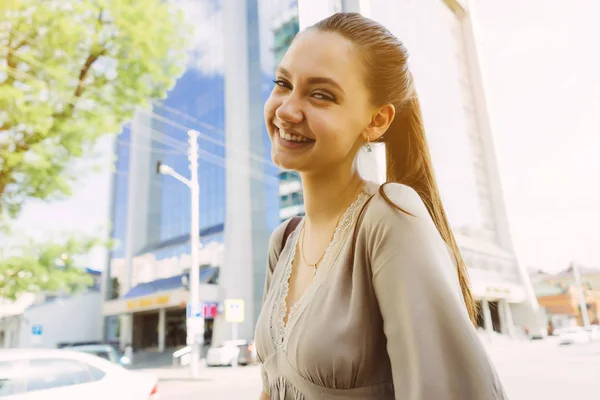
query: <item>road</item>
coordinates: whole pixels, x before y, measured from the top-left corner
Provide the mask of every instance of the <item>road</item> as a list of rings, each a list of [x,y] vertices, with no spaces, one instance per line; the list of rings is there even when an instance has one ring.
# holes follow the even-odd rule
[[[510,400],[590,400],[600,398],[600,342],[568,346],[559,346],[553,338],[548,340],[522,343],[517,345],[507,345],[503,344],[491,346],[489,350],[507,392]],[[162,400],[198,400],[203,399],[232,400],[257,399],[261,387],[259,367],[253,366],[234,368],[213,368],[203,369],[202,379],[198,381],[190,381],[182,370],[154,370],[161,378],[160,391]]]
[[[511,400],[531,400],[535,399],[554,400],[583,400],[600,398],[600,341],[587,344],[564,346],[558,346],[555,339],[549,339],[544,341],[534,342],[520,350],[510,351],[504,354],[500,351],[492,354],[496,367]]]

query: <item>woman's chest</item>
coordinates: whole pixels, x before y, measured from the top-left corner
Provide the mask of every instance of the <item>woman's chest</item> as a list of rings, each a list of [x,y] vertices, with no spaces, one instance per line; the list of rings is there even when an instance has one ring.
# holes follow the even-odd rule
[[[286,283],[285,276],[279,277],[268,296],[257,325],[257,350],[262,361],[279,351],[283,352],[290,363],[301,374],[313,383],[348,388],[366,384],[386,365],[387,354],[385,350],[386,342],[383,332],[383,324],[367,269],[350,260],[348,255],[340,255],[335,264],[315,287],[309,288],[304,298],[292,308],[285,323],[285,307]]]

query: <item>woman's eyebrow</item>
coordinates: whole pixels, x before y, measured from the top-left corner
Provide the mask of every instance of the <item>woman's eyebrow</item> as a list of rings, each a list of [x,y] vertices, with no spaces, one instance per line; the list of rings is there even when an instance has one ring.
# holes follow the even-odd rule
[[[307,79],[308,84],[328,84],[332,86],[341,92],[344,93],[344,92],[340,85],[334,80],[330,78],[326,77],[312,77]],[[283,67],[279,66],[276,71],[282,75],[287,76],[285,77],[289,77],[292,75]]]

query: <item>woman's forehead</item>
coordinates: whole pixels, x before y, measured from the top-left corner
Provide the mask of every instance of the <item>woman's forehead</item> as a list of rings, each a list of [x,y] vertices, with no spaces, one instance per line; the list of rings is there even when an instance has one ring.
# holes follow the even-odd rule
[[[339,34],[314,30],[308,30],[297,36],[280,64],[281,68],[288,72],[294,78],[326,77],[339,82],[341,86],[357,81],[357,76],[360,72],[359,62],[350,42]]]

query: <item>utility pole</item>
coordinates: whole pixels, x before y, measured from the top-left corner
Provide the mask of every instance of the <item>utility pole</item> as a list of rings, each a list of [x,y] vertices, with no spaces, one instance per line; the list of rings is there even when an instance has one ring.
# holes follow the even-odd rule
[[[583,326],[589,330],[590,324],[589,317],[585,297],[585,293],[582,284],[580,272],[578,267],[576,263],[572,261],[571,266],[573,271],[576,287],[578,293]]]
[[[161,174],[171,176],[189,187],[191,196],[191,226],[190,231],[191,263],[189,281],[189,291],[187,325],[187,344],[191,347],[190,360],[190,373],[193,378],[198,378],[200,374],[200,354],[204,339],[204,321],[203,306],[200,300],[200,271],[199,252],[200,248],[199,227],[199,208],[200,202],[198,172],[198,160],[199,156],[198,143],[198,132],[194,130],[188,130],[189,142],[189,148],[188,157],[190,169],[190,178],[189,180],[176,172],[170,167],[159,162],[157,166],[157,172]]]

